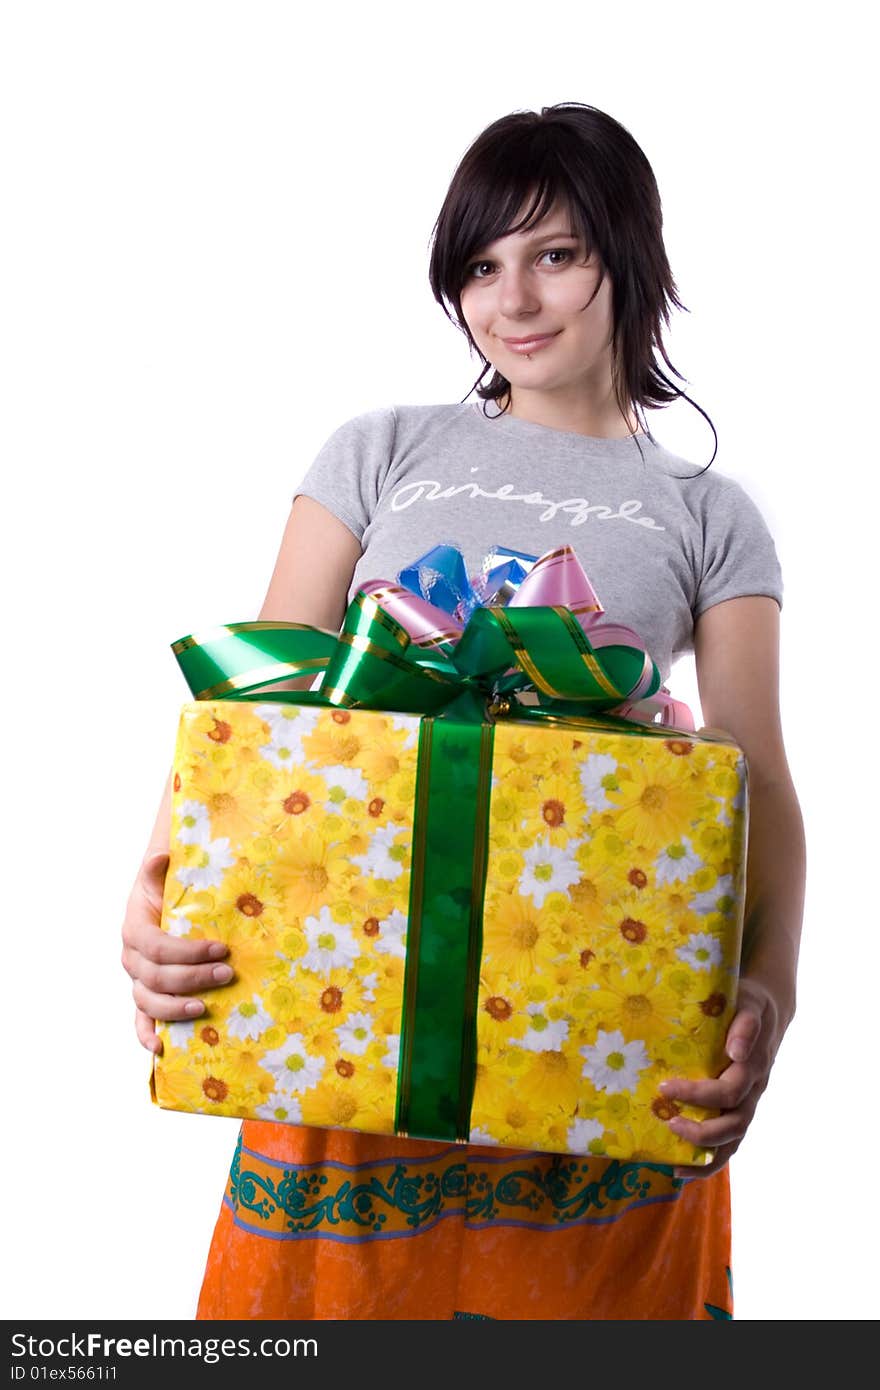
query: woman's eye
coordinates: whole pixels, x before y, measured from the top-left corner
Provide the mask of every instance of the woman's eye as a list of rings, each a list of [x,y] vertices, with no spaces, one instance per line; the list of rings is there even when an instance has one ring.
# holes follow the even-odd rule
[[[472,279],[481,279],[486,277],[478,272],[487,267],[491,270],[494,266],[493,262],[487,260],[475,261],[468,267],[467,278]],[[540,259],[549,256],[562,256],[571,259],[573,254],[569,248],[552,248],[543,252]],[[554,264],[560,264],[559,261]]]

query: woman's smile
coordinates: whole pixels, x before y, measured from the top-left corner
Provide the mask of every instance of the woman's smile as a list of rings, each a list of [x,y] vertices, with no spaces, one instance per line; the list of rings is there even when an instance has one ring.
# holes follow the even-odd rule
[[[512,351],[521,355],[530,354],[547,346],[558,336],[558,333],[547,334],[525,339],[513,339],[503,338],[502,342]]]

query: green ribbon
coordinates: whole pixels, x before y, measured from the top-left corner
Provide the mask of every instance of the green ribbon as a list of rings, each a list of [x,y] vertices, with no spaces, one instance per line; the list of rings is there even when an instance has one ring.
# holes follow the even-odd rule
[[[421,714],[395,1132],[416,1137],[464,1142],[468,1137],[476,1061],[476,1006],[482,935],[494,720],[512,713],[520,721],[669,738],[669,728],[635,723],[607,712],[625,700],[643,674],[645,652],[624,645],[594,649],[578,620],[563,606],[505,608],[490,606],[474,610],[456,643],[441,640],[423,648],[376,600],[359,590],[349,605],[340,633],[303,624],[262,621],[236,623],[173,642],[172,649],[195,699],[264,700],[283,703],[383,710]],[[323,673],[318,690],[271,690],[275,684],[311,673]],[[644,699],[660,688],[660,672],[653,662],[653,677]],[[518,693],[537,692],[538,705],[521,705]]]
[[[424,717],[420,724],[405,978],[395,1132],[415,1137],[464,1141],[468,1138],[476,1059],[476,1005],[482,945],[482,908],[485,885],[493,736],[493,726]]]

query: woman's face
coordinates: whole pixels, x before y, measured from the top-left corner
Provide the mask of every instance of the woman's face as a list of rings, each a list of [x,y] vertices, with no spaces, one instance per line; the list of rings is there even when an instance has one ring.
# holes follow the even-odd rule
[[[482,248],[470,259],[461,296],[462,314],[473,338],[485,358],[510,382],[513,391],[568,394],[582,398],[584,391],[602,396],[610,389],[613,328],[612,285],[607,274],[597,294],[601,260],[595,252],[587,260],[585,244],[576,232],[566,211],[558,204],[532,229],[509,234]],[[554,335],[544,344],[517,348],[505,339],[525,339],[532,335]],[[516,220],[524,215],[525,205]]]

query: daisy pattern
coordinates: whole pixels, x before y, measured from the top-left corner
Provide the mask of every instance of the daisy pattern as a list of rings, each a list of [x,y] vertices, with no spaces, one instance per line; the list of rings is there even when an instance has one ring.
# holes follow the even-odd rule
[[[188,1043],[193,1036],[195,1028],[195,1021],[178,1021],[165,1024],[171,1043],[175,1048],[185,1049]]]
[[[256,706],[256,712],[270,729],[270,743],[261,745],[259,749],[261,756],[278,768],[287,769],[306,762],[302,741],[313,729],[317,719],[318,711],[285,704],[277,705],[268,704]]]
[[[301,766],[304,760],[301,743],[294,739],[282,733],[278,738],[274,738],[268,743],[261,746],[260,751],[261,756],[279,770],[289,770],[297,766]]]
[[[717,804],[718,809],[713,818],[715,824],[728,828],[732,828],[733,822],[731,817],[727,815],[726,810],[728,802],[728,797],[710,795],[709,800]]]
[[[176,838],[183,844],[200,844],[207,843],[210,839],[210,822],[207,807],[203,804],[194,800],[184,800],[181,805],[179,811],[179,827]]]
[[[366,854],[352,857],[351,862],[359,868],[363,873],[379,879],[394,880],[404,872],[404,864],[392,856],[396,836],[408,827],[390,823],[379,828],[372,834]]]
[[[618,790],[615,775],[617,767],[617,760],[609,754],[590,754],[579,764],[579,774],[584,800],[589,811],[603,811],[612,808],[614,804],[607,794],[610,789]]]
[[[490,963],[492,968],[523,982],[545,969],[564,951],[566,943],[564,935],[559,929],[558,918],[511,890],[513,886],[502,879],[501,891],[489,889],[486,897],[484,915],[484,962]],[[518,855],[511,866],[513,875],[521,874]]]
[[[531,1017],[530,1027],[522,1039],[510,1039],[511,1045],[518,1046],[533,1052],[558,1052],[568,1036],[569,1024],[564,1020],[548,1020],[542,1004],[529,1004],[526,1011]]]
[[[721,944],[717,938],[706,933],[693,933],[685,945],[677,949],[676,956],[698,971],[708,971],[720,965],[723,958],[723,954]]]
[[[227,1021],[227,1030],[230,1035],[239,1039],[256,1040],[274,1023],[273,1017],[267,1013],[259,996],[255,994],[251,1000],[243,1000],[232,1010]]]
[[[476,1145],[495,1146],[499,1146],[499,1140],[483,1128],[479,1126],[475,1126],[469,1131],[468,1142]]]
[[[723,913],[731,911],[736,902],[735,887],[732,875],[719,876],[712,888],[702,893],[693,895],[690,900],[690,908],[701,916],[705,916],[719,912]]]
[[[374,1037],[373,1026],[373,1021],[370,1015],[366,1013],[352,1013],[345,1022],[334,1030],[339,1040],[340,1047],[345,1054],[363,1055]]]
[[[223,838],[194,846],[198,850],[202,850],[194,862],[182,864],[176,869],[176,877],[185,887],[192,887],[198,890],[219,886],[222,882],[225,871],[237,861],[231,852],[229,838]]]
[[[542,907],[547,896],[554,892],[566,892],[569,887],[578,882],[581,876],[581,871],[576,861],[577,842],[573,841],[566,847],[554,847],[543,837],[524,851],[525,868],[519,880],[519,891],[524,896],[531,896],[537,907]]]
[[[407,927],[407,916],[398,909],[394,909],[388,916],[380,922],[379,934],[375,940],[374,948],[377,953],[390,955],[405,958],[406,954],[405,940]]]
[[[643,846],[653,853],[659,853],[665,846],[678,841],[683,833],[691,833],[692,822],[699,817],[699,808],[704,799],[704,793],[691,772],[689,759],[675,756],[653,758],[632,756],[627,765],[619,768],[620,792],[613,816],[615,832],[625,840]]]
[[[279,1047],[266,1052],[262,1058],[261,1065],[275,1077],[276,1089],[285,1094],[302,1093],[316,1086],[326,1065],[323,1058],[309,1056],[305,1050],[303,1034],[290,1034]]]
[[[747,789],[740,750],[684,738],[645,739],[612,731],[501,727],[491,774],[488,857],[476,1018],[478,1056],[469,1141],[474,1144],[630,1160],[692,1163],[694,1146],[674,1137],[657,1118],[655,1081],[669,1070],[700,1074],[719,1052],[733,1007],[745,871]],[[289,1124],[332,1125],[378,1134],[394,1134],[406,968],[406,943],[420,720],[403,712],[314,708],[274,702],[270,691],[258,701],[194,701],[176,753],[169,892],[161,926],[174,936],[225,940],[235,962],[237,985],[212,995],[210,1017],[156,1025],[165,1046],[152,1071],[157,1099],[165,1106]]]
[[[318,917],[307,917],[303,926],[309,947],[299,960],[292,963],[290,973],[292,977],[299,966],[328,978],[333,969],[350,967],[360,954],[360,946],[349,926],[335,922],[329,908],[323,906]]]
[[[257,1107],[255,1112],[258,1117],[262,1119],[284,1123],[299,1124],[302,1120],[301,1104],[298,1097],[276,1090],[265,1102]]]
[[[704,866],[704,862],[694,849],[689,839],[683,835],[681,841],[667,846],[656,858],[654,866],[658,885],[685,881]]]
[[[291,740],[300,738],[314,729],[320,712],[317,708],[301,707],[284,703],[256,703],[253,712],[264,722],[269,725],[273,738],[279,739],[283,736]]]
[[[388,717],[392,728],[398,731],[403,730],[407,732],[407,737],[403,744],[403,748],[417,748],[419,735],[420,717],[411,715],[391,714]]]
[[[736,793],[730,800],[730,804],[733,810],[740,813],[744,810],[746,802],[746,783],[745,764],[737,764],[737,771],[739,783]]]
[[[342,765],[334,765],[321,768],[321,774],[328,788],[328,797],[325,804],[328,811],[347,799],[364,801],[368,798],[370,790],[368,782],[357,767]]]
[[[599,1028],[595,1044],[583,1046],[578,1050],[585,1059],[582,1074],[590,1079],[598,1090],[613,1094],[636,1089],[641,1072],[651,1064],[643,1041],[638,1040],[627,1043],[619,1029],[608,1033]]]
[[[185,916],[181,916],[169,915],[166,927],[169,935],[177,937],[188,936],[193,929],[194,924],[190,919]]]
[[[590,1145],[601,1139],[604,1132],[602,1124],[598,1121],[592,1119],[578,1118],[568,1128],[566,1138],[567,1145],[570,1152],[578,1154],[587,1154],[590,1150]]]

